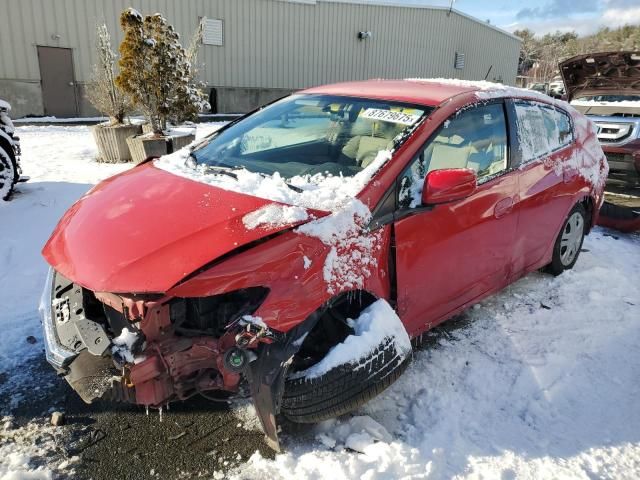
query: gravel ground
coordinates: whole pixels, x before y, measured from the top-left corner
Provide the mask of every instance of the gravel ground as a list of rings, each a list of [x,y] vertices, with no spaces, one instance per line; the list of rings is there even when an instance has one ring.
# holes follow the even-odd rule
[[[32,423],[47,425],[53,411],[65,412],[65,425],[57,429],[56,448],[51,450],[48,458],[39,459],[55,465],[72,458],[74,470],[61,472],[53,478],[101,479],[128,478],[143,479],[148,478],[171,479],[200,477],[211,478],[234,467],[257,451],[268,457],[274,456],[263,440],[262,433],[248,413],[237,415],[225,405],[199,397],[186,402],[172,404],[170,410],[163,412],[162,419],[157,410],[151,410],[147,416],[144,408],[123,404],[84,404],[63,379],[57,377],[42,357],[23,365],[21,375],[10,377],[5,373],[0,376],[0,416],[11,416],[16,428]],[[33,439],[36,444],[50,439],[50,432],[42,428],[42,435]]]

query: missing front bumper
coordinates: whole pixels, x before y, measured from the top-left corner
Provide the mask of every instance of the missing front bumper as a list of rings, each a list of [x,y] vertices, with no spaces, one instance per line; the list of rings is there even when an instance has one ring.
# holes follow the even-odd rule
[[[68,365],[77,355],[74,351],[69,350],[65,348],[59,343],[54,323],[52,308],[52,299],[53,285],[55,274],[53,269],[49,268],[43,292],[41,297],[39,309],[43,330],[46,360],[58,371],[64,371]]]

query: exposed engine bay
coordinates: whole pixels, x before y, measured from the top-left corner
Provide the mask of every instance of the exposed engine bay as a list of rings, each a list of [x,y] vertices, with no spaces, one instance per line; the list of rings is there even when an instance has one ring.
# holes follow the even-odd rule
[[[262,343],[272,343],[275,334],[262,325],[257,325],[243,318],[254,312],[269,291],[263,288],[245,289],[207,298],[176,298],[169,300],[160,295],[128,296],[102,292],[92,292],[75,284],[60,274],[53,272],[51,305],[55,334],[66,356],[59,366],[59,370],[87,403],[101,398],[121,400],[158,408],[172,401],[187,399],[199,393],[215,390],[237,395],[242,389],[241,374],[255,356],[254,350]],[[95,382],[98,374],[106,379],[101,383]]]

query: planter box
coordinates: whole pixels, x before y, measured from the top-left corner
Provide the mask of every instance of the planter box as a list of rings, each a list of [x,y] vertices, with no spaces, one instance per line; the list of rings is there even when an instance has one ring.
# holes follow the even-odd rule
[[[142,162],[151,157],[159,157],[166,154],[171,153],[187,145],[195,140],[195,134],[166,137],[153,137],[135,136],[127,138],[127,142],[133,161],[137,164]]]
[[[136,135],[140,134],[142,130],[140,125],[116,125],[112,126],[104,125],[97,125],[92,128],[93,136],[98,148],[99,155],[97,160],[101,162],[112,163],[126,162],[131,161],[131,154],[127,142],[127,138]]]
[[[146,122],[142,124],[142,133],[144,134],[148,134],[153,132],[153,130],[151,124],[152,123]]]

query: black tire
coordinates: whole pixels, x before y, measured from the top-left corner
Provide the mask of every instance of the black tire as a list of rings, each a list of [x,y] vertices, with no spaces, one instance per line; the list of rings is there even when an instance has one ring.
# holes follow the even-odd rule
[[[11,151],[10,153],[0,144],[0,200],[8,200],[12,194],[13,188],[18,178],[17,168],[14,156]]]
[[[359,362],[341,365],[316,378],[308,378],[304,377],[286,380],[280,411],[291,421],[297,423],[315,423],[345,414],[358,408],[379,394],[397,380],[407,367],[411,359],[411,351],[398,353],[394,340],[389,338],[379,345],[367,358],[363,358]]]
[[[562,227],[556,239],[553,250],[552,262],[544,269],[556,277],[566,270],[573,268],[579,256],[587,227],[586,211],[583,205],[579,203],[574,206],[563,223]]]

